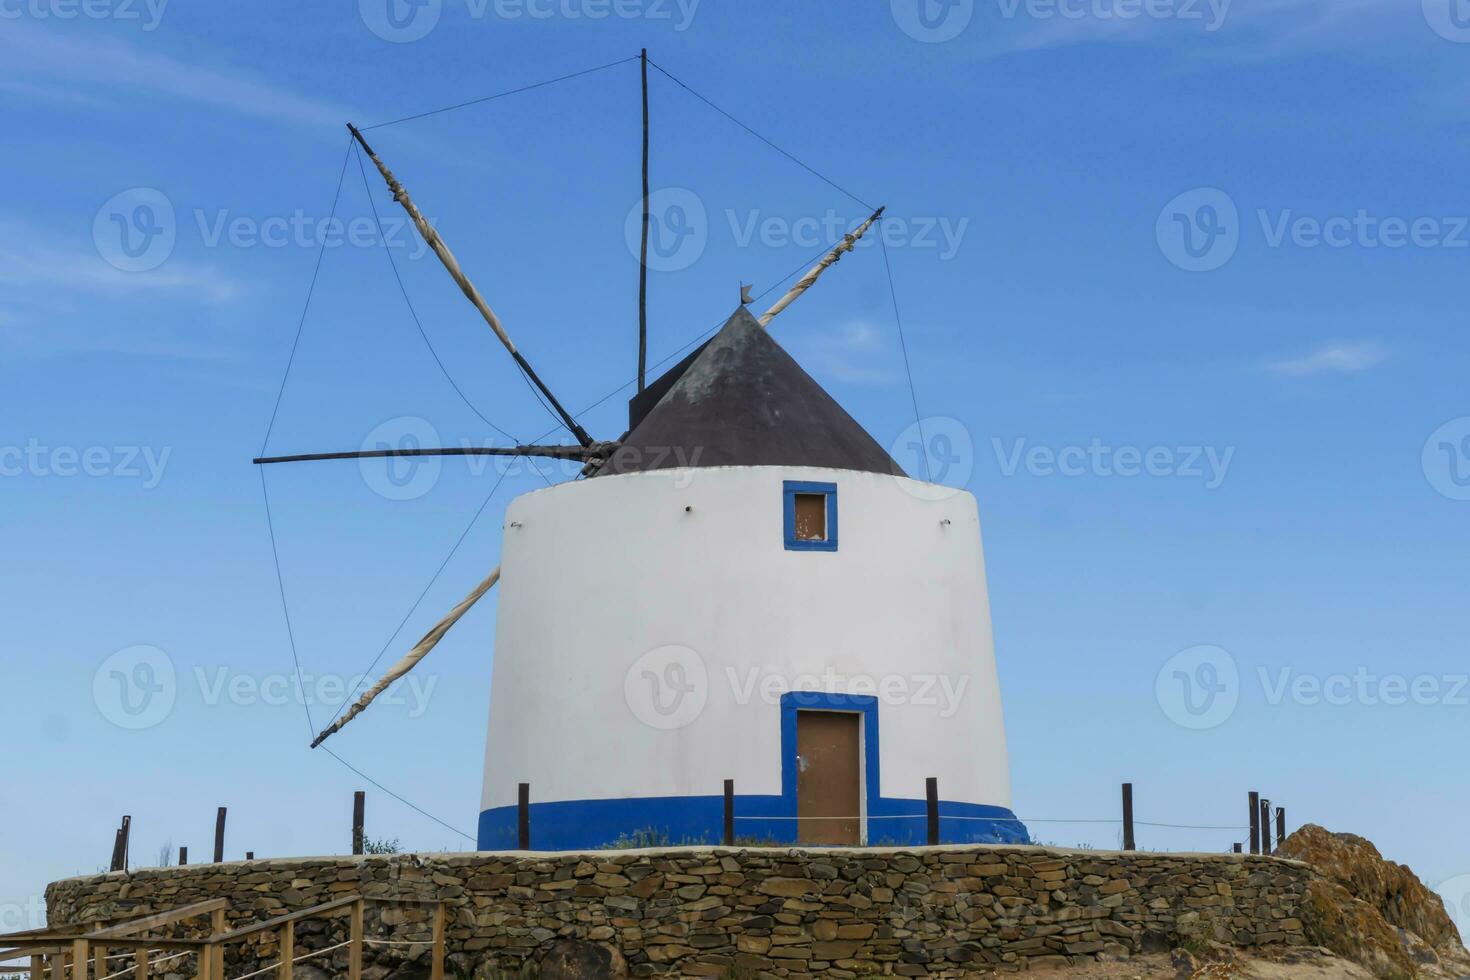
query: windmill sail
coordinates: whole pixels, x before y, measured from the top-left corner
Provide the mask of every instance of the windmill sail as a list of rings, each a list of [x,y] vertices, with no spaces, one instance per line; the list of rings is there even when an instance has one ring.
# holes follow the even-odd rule
[[[842,241],[829,252],[813,267],[783,296],[765,313],[759,319],[760,326],[765,327],[777,315],[808,290],[818,279],[826,269],[838,261],[843,253],[852,251],[858,239],[862,237],[873,223],[880,218],[885,208],[880,206],[865,222],[852,232],[845,235]]]
[[[573,436],[584,446],[591,445],[592,439],[561,404],[541,380],[514,344],[497,316],[462,269],[452,252],[434,227],[430,224],[410,198],[407,191],[369,145],[356,127],[348,124],[351,134],[376,167],[398,203],[403,207],[425,242],[440,260],[444,267],[536,388],[544,395]]]
[[[389,669],[377,683],[360,697],[344,715],[320,733],[310,747],[315,748],[359,714],[395,681],[404,676],[428,654],[459,619],[499,581],[501,569],[498,565],[469,595],[452,609],[442,620],[429,630],[409,652]]]
[[[443,239],[417,208],[400,182],[367,143],[360,131],[349,123],[350,133],[378,170],[396,200],[408,214],[421,236],[536,389],[543,395],[581,446],[525,446],[477,451],[487,455],[540,455],[585,460],[588,464],[586,475],[595,475],[620,444],[595,442],[563,407],[532,369],[510,338],[499,319],[465,273]],[[426,657],[465,613],[499,581],[501,571],[498,566],[348,709],[317,735],[311,745],[315,748],[365,710],[379,696]],[[736,316],[758,334],[777,315],[809,289],[825,271],[853,246],[884,213],[881,207],[849,233],[760,318],[758,326],[743,306]],[[319,453],[254,459],[257,464],[404,455],[469,455],[476,450],[425,449]],[[877,470],[902,472],[879,451],[885,462]],[[640,390],[642,386],[643,355],[640,351]],[[640,341],[646,337],[646,325],[640,324]]]

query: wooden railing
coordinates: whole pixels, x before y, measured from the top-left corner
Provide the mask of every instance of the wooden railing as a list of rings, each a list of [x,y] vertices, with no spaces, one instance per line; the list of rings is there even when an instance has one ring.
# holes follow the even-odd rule
[[[227,931],[228,900],[215,899],[113,925],[46,929],[0,935],[0,962],[29,958],[30,980],[149,980],[149,970],[161,963],[191,956],[196,957],[196,980],[244,980],[273,973],[278,980],[291,980],[293,964],[347,948],[348,980],[361,980],[363,947],[370,944],[424,945],[431,946],[431,980],[444,980],[446,909],[444,901],[429,899],[366,897],[352,894],[321,904]],[[369,939],[364,936],[365,909],[368,903],[432,906],[432,937],[430,941]],[[224,976],[224,951],[228,945],[275,933],[279,950],[278,962],[235,977]],[[314,916],[348,916],[348,938],[343,942],[297,954],[296,923]],[[144,935],[154,930],[208,915],[209,935],[199,938],[179,938]],[[130,958],[128,953],[112,954],[113,947],[131,951],[132,964],[113,972],[109,960]]]

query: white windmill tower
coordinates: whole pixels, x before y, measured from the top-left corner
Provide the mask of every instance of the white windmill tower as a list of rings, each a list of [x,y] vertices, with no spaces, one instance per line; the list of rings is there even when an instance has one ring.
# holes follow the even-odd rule
[[[256,463],[444,453],[543,455],[583,460],[587,478],[520,495],[506,509],[501,565],[313,743],[319,745],[422,659],[472,604],[500,584],[478,847],[489,851],[517,847],[527,812],[537,849],[590,849],[632,837],[672,843],[719,842],[725,818],[724,780],[732,780],[739,837],[778,844],[923,843],[927,778],[937,779],[942,842],[1027,841],[1027,831],[1013,814],[977,506],[972,494],[912,479],[777,343],[765,327],[866,232],[882,209],[849,234],[758,321],[742,304],[714,337],[630,400],[628,434],[613,442],[593,441],[539,380],[443,242],[355,128],[352,132],[453,277],[580,444],[463,450],[393,450],[263,458]]]
[[[722,778],[735,780],[738,833],[745,838],[796,843],[924,842],[925,777],[938,778],[943,841],[1025,839],[1009,808],[1009,779],[976,505],[973,496],[908,479],[885,451],[741,307],[707,344],[631,404],[630,432],[594,478],[524,494],[509,505],[505,532],[479,844],[488,850],[517,844],[517,784],[533,786],[532,824],[537,848],[592,848],[634,834],[665,841],[719,842],[723,820]]]

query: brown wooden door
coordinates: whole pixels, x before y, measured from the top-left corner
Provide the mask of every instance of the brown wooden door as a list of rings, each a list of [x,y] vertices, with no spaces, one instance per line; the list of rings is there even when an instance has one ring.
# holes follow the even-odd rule
[[[856,845],[861,843],[861,821],[860,714],[799,710],[797,717],[798,774],[797,787],[798,816],[805,819],[799,820],[798,841],[804,844],[831,845]]]

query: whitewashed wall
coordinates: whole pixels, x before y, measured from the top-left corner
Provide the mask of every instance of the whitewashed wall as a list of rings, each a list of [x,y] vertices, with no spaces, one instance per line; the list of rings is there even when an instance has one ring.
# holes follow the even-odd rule
[[[892,476],[810,468],[730,467],[630,474],[570,483],[524,495],[508,506],[505,531],[482,808],[514,805],[518,782],[531,782],[535,801],[719,794],[723,777],[735,778],[741,795],[781,793],[781,709],[766,687],[741,704],[752,671],[784,687],[801,674],[822,676],[830,667],[841,679],[817,685],[840,693],[880,693],[852,686],[858,676],[908,685],[907,696],[880,698],[881,796],[923,799],[925,776],[938,776],[944,800],[1010,807],[1010,787],[977,507],[972,495]],[[785,551],[782,498],[783,480],[831,482],[838,485],[839,550],[834,553]],[[681,728],[652,727],[690,719],[700,697],[693,692],[671,719],[651,713],[644,668],[660,674],[673,662],[666,653],[647,654],[670,644],[690,648],[700,661],[678,660],[697,685],[699,661],[706,672],[704,708]],[[956,711],[940,717],[952,707],[939,678],[962,692]]]

